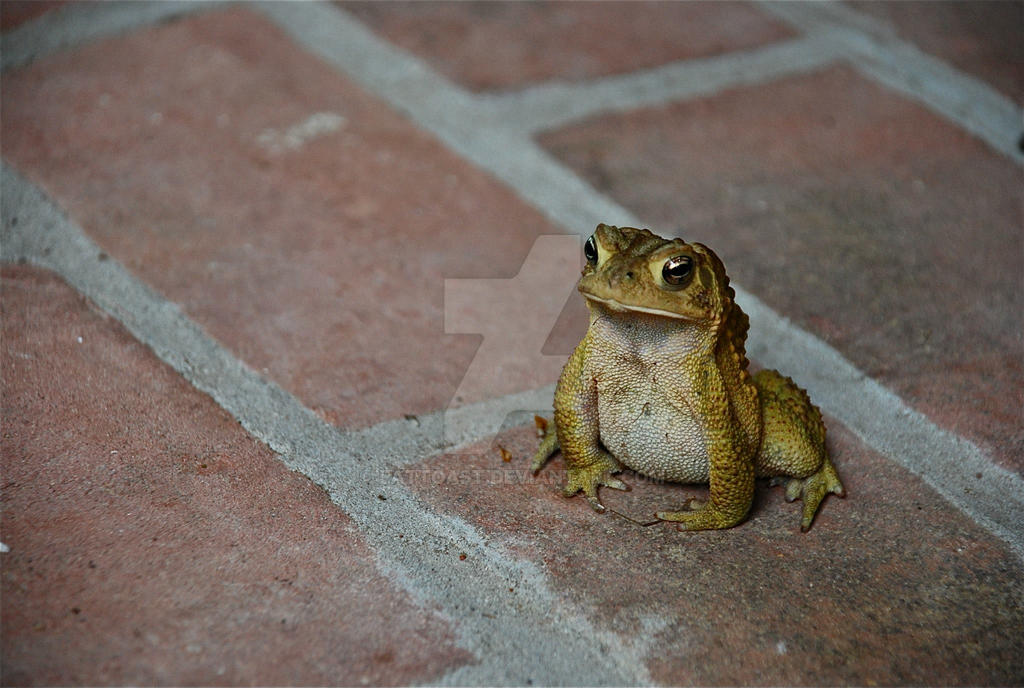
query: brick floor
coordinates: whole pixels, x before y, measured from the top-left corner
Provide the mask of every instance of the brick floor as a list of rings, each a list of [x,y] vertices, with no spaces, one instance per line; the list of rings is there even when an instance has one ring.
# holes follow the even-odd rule
[[[652,67],[671,61],[711,56],[730,51],[747,49],[793,36],[791,31],[747,2],[709,3],[614,2],[583,4],[557,1],[546,3],[442,2],[342,2],[340,6],[401,47],[429,61],[438,72],[474,91],[510,89],[545,80],[573,81]]]
[[[736,529],[711,533],[681,533],[669,524],[644,525],[656,510],[677,508],[689,498],[707,493],[696,487],[654,483],[628,471],[624,476],[632,491],[602,490],[602,502],[620,514],[597,515],[580,496],[568,500],[560,495],[565,470],[557,457],[535,479],[522,460],[537,446],[532,427],[506,432],[497,443],[517,458],[514,464],[503,462],[500,449],[487,443],[412,466],[401,477],[438,511],[455,514],[482,528],[488,537],[544,567],[560,593],[593,616],[595,625],[628,634],[652,634],[648,656],[652,678],[669,685],[880,685],[933,683],[1003,685],[1020,676],[1015,664],[1024,649],[1024,610],[1019,603],[1023,567],[999,542],[939,500],[920,481],[862,445],[834,420],[828,419],[832,455],[851,498],[827,498],[807,535],[799,532],[799,504],[786,504],[781,490],[760,482],[750,519]],[[665,628],[650,630],[650,619],[672,619]]]
[[[1024,1],[994,2],[981,0],[969,2],[946,1],[934,2],[850,2],[857,10],[886,21],[896,27],[898,35],[914,43],[920,48],[985,81],[1018,103],[1024,101],[1024,43],[1020,40],[1024,19]]]
[[[448,405],[480,342],[477,335],[445,335],[443,300],[444,278],[513,277],[539,234],[562,232],[487,175],[465,163],[387,107],[319,61],[299,51],[262,18],[242,8],[204,15],[90,46],[4,77],[4,155],[58,200],[106,251],[171,299],[250,365],[270,376],[333,424],[356,427],[403,415],[426,413]],[[562,363],[552,362],[538,370],[524,369],[497,382],[491,393],[509,393],[553,382]],[[308,141],[298,129],[318,114],[335,127]],[[560,309],[566,295],[550,294]]]
[[[3,540],[12,550],[3,556],[3,684],[404,684],[427,681],[470,658],[452,646],[449,625],[416,605],[377,571],[371,553],[347,518],[305,477],[287,470],[266,447],[250,438],[227,413],[186,383],[115,323],[50,273],[29,267],[3,268]]]
[[[5,0],[0,6],[0,31],[7,31],[38,17],[66,3],[65,1],[33,0]]]
[[[724,260],[731,277],[841,351],[869,375],[879,379],[937,421],[984,444],[1007,465],[1024,471],[1024,427],[1020,403],[1024,395],[1024,307],[1019,261],[1022,251],[1020,191],[1024,176],[1018,166],[917,105],[884,90],[841,66],[811,75],[727,92],[708,98],[595,119],[540,137],[554,154],[654,226],[711,245]]]
[[[511,152],[495,114],[494,103],[530,109],[531,98],[490,96],[546,82],[595,81],[600,88],[549,89],[559,97],[620,91],[617,77],[676,61],[724,56],[801,37],[753,3],[374,3],[290,4],[264,14],[256,6],[201,7],[192,15],[134,29],[130,5],[108,26],[103,3],[57,26],[66,46],[85,28],[105,36],[3,72],[2,160],[45,192],[103,252],[135,275],[116,289],[155,290],[246,365],[294,395],[267,394],[288,409],[248,405],[174,347],[207,346],[200,332],[176,339],[114,307],[106,314],[71,286],[95,295],[94,250],[77,262],[31,254],[60,273],[15,261],[6,237],[44,230],[47,212],[15,216],[10,204],[32,203],[6,189],[3,216],[0,502],[0,685],[539,684],[584,682],[583,654],[609,667],[608,684],[1024,685],[1024,591],[1020,531],[976,504],[1015,503],[1024,466],[1021,167],[942,116],[839,63],[772,81],[633,110],[576,121],[537,138],[553,159]],[[898,451],[900,426],[879,443],[852,417],[828,418],[830,449],[850,496],[826,499],[810,533],[799,533],[799,507],[761,483],[749,519],[730,531],[690,534],[648,521],[652,512],[703,494],[703,487],[657,484],[627,472],[633,491],[602,493],[610,515],[558,494],[565,473],[558,457],[536,478],[526,468],[537,439],[521,425],[446,451],[436,412],[550,384],[587,323],[582,301],[568,286],[579,265],[578,237],[553,221],[565,206],[543,200],[563,188],[523,190],[529,165],[550,165],[538,179],[577,176],[657,229],[708,242],[723,256],[732,278],[944,428],[981,445],[983,457],[966,456],[965,495],[942,485],[947,456],[911,475]],[[1020,100],[1020,51],[1012,26],[1022,4],[853,4],[907,41]],[[339,28],[327,19],[362,21],[389,50],[322,60],[303,49]],[[458,87],[441,140],[429,133],[445,103],[431,101],[428,118],[410,97],[392,108],[393,84],[423,89],[423,69],[436,71]],[[31,20],[60,3],[0,5],[1,29],[31,36]],[[444,144],[458,130],[501,161],[463,159]],[[693,78],[751,81],[717,59]],[[506,357],[465,386],[495,339]],[[387,89],[367,80],[358,60],[382,60]],[[300,419],[302,442],[277,441],[281,418]],[[808,59],[829,60],[827,41],[795,43]],[[545,343],[523,334],[561,312]],[[128,333],[119,316],[179,372]],[[497,327],[480,336],[468,324],[484,321]],[[1011,486],[1002,503],[991,492],[997,483]],[[792,369],[795,378],[829,371]],[[339,473],[358,464],[365,477]]]

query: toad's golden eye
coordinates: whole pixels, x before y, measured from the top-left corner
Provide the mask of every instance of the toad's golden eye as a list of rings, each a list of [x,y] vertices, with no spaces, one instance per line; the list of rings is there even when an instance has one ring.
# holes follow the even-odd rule
[[[689,281],[693,274],[693,259],[689,256],[681,255],[670,258],[666,261],[662,269],[662,276],[665,282],[669,285],[677,287],[682,286]]]
[[[585,244],[584,251],[585,256],[589,264],[593,266],[598,262],[598,251],[594,235],[591,235]]]

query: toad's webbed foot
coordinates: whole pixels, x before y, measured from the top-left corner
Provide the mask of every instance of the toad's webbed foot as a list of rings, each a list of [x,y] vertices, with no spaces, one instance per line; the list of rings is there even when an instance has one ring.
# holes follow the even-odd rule
[[[826,458],[821,467],[817,472],[805,478],[794,478],[783,476],[772,478],[771,485],[784,485],[786,489],[786,501],[791,502],[802,498],[803,506],[801,524],[801,532],[807,532],[810,528],[816,513],[820,504],[827,494],[831,493],[841,497],[845,497],[845,490],[831,461]]]
[[[601,451],[590,463],[583,465],[573,465],[571,461],[567,461],[567,481],[562,493],[569,498],[579,492],[583,492],[584,496],[596,512],[604,512],[605,508],[598,499],[597,491],[600,486],[604,486],[620,490],[630,490],[629,486],[611,475],[622,470],[621,464],[607,452]]]
[[[733,526],[742,521],[746,512],[716,509],[708,506],[708,502],[692,498],[686,502],[685,511],[659,512],[655,514],[656,518],[664,521],[675,522],[679,530],[706,530],[728,528]]]

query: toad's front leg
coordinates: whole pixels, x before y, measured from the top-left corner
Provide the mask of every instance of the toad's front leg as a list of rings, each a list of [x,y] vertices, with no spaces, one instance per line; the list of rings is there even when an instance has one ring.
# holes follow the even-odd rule
[[[627,485],[612,475],[622,470],[622,465],[600,444],[599,433],[596,384],[592,376],[586,370],[585,363],[589,346],[589,337],[584,337],[565,366],[556,389],[554,401],[554,419],[559,444],[565,460],[567,479],[563,492],[567,497],[582,492],[595,511],[602,512],[606,509],[598,499],[598,487],[603,486],[624,490],[628,489]]]
[[[701,507],[685,511],[659,512],[655,515],[662,520],[677,522],[680,530],[702,530],[727,528],[736,525],[745,518],[752,504],[755,479],[754,447],[728,404],[713,403],[713,399],[726,399],[721,377],[709,374],[705,379],[710,393],[700,399],[704,402],[698,410],[707,423],[707,447],[709,466],[709,498]]]
[[[752,459],[743,456],[743,452],[728,444],[716,446],[712,444],[710,451],[710,483],[708,500],[695,510],[667,512],[658,512],[655,517],[666,521],[677,522],[679,530],[703,530],[729,528],[741,522],[749,510],[752,503],[755,473]]]

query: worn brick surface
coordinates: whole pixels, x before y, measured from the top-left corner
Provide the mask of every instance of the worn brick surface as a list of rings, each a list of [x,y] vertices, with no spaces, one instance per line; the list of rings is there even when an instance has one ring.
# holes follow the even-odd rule
[[[1015,164],[930,112],[865,80],[839,66],[815,74],[727,92],[709,98],[594,119],[542,137],[543,144],[597,187],[625,204],[657,229],[709,244],[721,255],[733,279],[841,351],[866,373],[878,379],[937,422],[979,442],[1006,465],[1024,471],[1024,334],[1024,285],[1020,272],[1023,173]]]
[[[405,470],[401,476],[436,510],[456,514],[483,529],[494,543],[536,562],[552,580],[553,587],[589,615],[594,624],[645,644],[652,679],[669,685],[1012,685],[1024,680],[1020,658],[1024,652],[1024,569],[1002,544],[955,510],[913,476],[863,446],[836,421],[829,419],[830,447],[849,497],[826,499],[810,532],[799,533],[799,504],[786,504],[781,490],[759,480],[753,512],[745,523],[726,531],[682,534],[669,524],[642,525],[656,510],[680,507],[688,497],[706,495],[706,487],[651,483],[630,472],[623,474],[632,491],[601,490],[602,502],[617,513],[596,514],[581,497],[562,498],[563,462],[557,455],[536,478],[526,468],[537,441],[527,428],[507,432],[496,441],[515,458],[504,463],[499,447],[483,444],[464,453],[441,456]]]
[[[516,274],[537,235],[559,231],[488,175],[472,167],[332,69],[298,50],[263,18],[238,7],[183,20],[77,50],[4,75],[3,155],[57,200],[108,253],[176,303],[242,359],[275,380],[332,423],[347,427],[444,408],[452,398],[480,343],[479,335],[445,335],[444,277],[509,278]],[[551,361],[535,366],[527,361],[494,381],[489,393],[499,395],[552,382],[561,364]],[[568,294],[539,293],[560,308]]]
[[[857,10],[884,20],[897,29],[897,35],[915,44],[923,50],[988,83],[1018,103],[1024,102],[1024,3],[1018,0],[995,2],[981,0],[955,1],[932,2],[884,2],[858,1],[850,4]]]
[[[657,66],[671,61],[712,56],[730,51],[748,49],[790,37],[791,31],[750,4],[735,2],[613,2],[591,3],[557,2],[535,3],[507,2],[346,2],[338,4],[388,39],[428,61],[435,70],[471,90],[495,90],[521,87],[535,82],[555,79],[573,81]]]
[[[4,0],[0,5],[0,31],[7,31],[38,17],[66,3],[66,1],[34,0]]]
[[[447,623],[418,606],[376,571],[374,558],[349,521],[314,484],[285,468],[266,447],[250,438],[229,415],[167,368],[118,325],[49,273],[32,267],[3,267],[2,538],[12,551],[0,555],[2,570],[2,681],[4,685],[236,685],[404,684],[429,681],[468,658],[453,645]]]
[[[142,29],[5,72],[0,83],[2,156],[63,206],[107,254],[165,295],[244,361],[282,385],[329,422],[348,428],[444,407],[491,339],[445,333],[444,278],[512,278],[540,235],[558,231],[504,186],[458,158],[402,115],[300,49],[251,8],[235,6]],[[0,556],[0,683],[20,684],[423,684],[473,659],[454,646],[452,623],[384,577],[352,522],[304,477],[290,472],[231,418],[55,276],[38,268],[6,265],[2,274],[2,539],[12,550]],[[840,67],[706,98],[582,122],[541,139],[549,150],[658,229],[709,243],[722,255],[734,279],[835,347],[938,422],[979,442],[1006,465],[1024,471],[1024,284],[1020,278],[1022,174],[1012,163],[921,107]],[[660,684],[1024,685],[1024,571],[1005,546],[887,458],[879,457],[830,419],[832,452],[850,497],[826,499],[810,534],[799,534],[799,508],[762,483],[749,521],[727,532],[688,534],[648,521],[651,513],[703,494],[701,487],[657,484],[627,473],[634,491],[602,493],[613,514],[596,515],[582,499],[558,496],[564,473],[559,457],[537,478],[526,471],[536,441],[525,427],[507,432],[494,444],[433,458],[396,473],[432,510],[461,517],[484,533],[487,547],[538,564],[547,585],[595,623],[644,648],[651,677]],[[514,89],[549,80],[586,79],[771,44],[795,34],[748,3],[408,3],[339,5],[458,84],[476,91]],[[854,7],[892,22],[901,36],[1020,99],[1020,47],[1011,27],[1021,5],[915,4]],[[447,314],[456,327],[482,317],[519,324],[570,301],[538,359],[514,330],[497,331],[516,359],[503,359],[473,391],[495,396],[551,382],[583,327],[581,298],[543,285],[527,299],[504,300],[503,283],[492,279]],[[4,31],[60,3],[3,3],[0,20]]]

